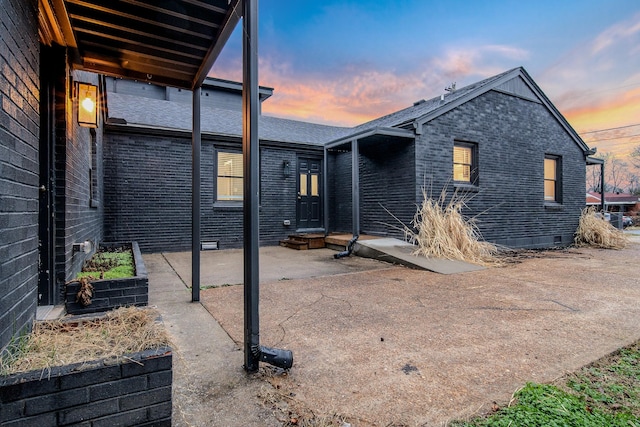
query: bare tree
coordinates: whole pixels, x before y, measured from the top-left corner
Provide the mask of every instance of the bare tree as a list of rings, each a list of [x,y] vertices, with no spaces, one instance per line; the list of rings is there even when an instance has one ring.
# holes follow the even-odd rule
[[[638,175],[630,172],[630,165],[626,162],[616,157],[616,155],[610,152],[604,152],[596,156],[596,157],[604,160],[605,177],[604,188],[604,192],[619,192],[630,191],[636,187],[638,183]],[[601,176],[600,167],[592,166],[588,166],[586,180],[587,187],[587,191],[600,191],[600,184]],[[638,147],[638,159],[640,162],[640,147]]]
[[[611,155],[608,167],[608,174],[605,168],[605,172],[607,176],[607,181],[610,185],[613,192],[624,192],[623,185],[629,181],[628,164],[625,162],[615,157],[615,155]]]
[[[601,165],[597,164],[593,165],[586,165],[586,183],[587,191],[592,191],[599,192],[600,190]]]
[[[634,168],[640,169],[640,145],[638,145],[638,147],[637,145],[631,154],[630,153],[630,157],[632,164],[636,167]]]

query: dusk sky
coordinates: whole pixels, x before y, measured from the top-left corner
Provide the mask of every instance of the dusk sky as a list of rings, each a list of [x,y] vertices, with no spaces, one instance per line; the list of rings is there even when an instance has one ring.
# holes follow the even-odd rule
[[[484,0],[325,1],[259,0],[259,84],[275,88],[274,95],[262,105],[265,114],[326,124],[353,126],[411,105],[418,100],[438,96],[454,81],[458,88],[522,65],[588,144],[597,147],[599,152],[612,151],[622,158],[640,143],[640,0],[546,0],[528,1]],[[238,81],[242,80],[241,29],[239,25],[211,72],[210,76]],[[592,132],[612,128],[622,128],[604,132]]]

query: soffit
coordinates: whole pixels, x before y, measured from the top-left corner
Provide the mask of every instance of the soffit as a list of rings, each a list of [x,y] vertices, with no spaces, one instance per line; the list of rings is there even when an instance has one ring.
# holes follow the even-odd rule
[[[75,55],[73,67],[98,73],[182,88],[192,89],[200,86],[242,15],[240,0],[50,0],[54,5],[58,21],[62,27],[66,43]]]

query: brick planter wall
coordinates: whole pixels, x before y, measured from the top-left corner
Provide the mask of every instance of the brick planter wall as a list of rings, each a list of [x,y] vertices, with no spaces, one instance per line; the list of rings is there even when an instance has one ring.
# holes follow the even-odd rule
[[[105,360],[55,367],[47,371],[34,371],[0,378],[0,426],[35,426],[42,427],[72,425],[90,426],[94,427],[122,425],[153,426],[170,426],[172,410],[171,392],[172,384],[172,357],[171,348],[163,347],[156,350],[150,350],[128,355],[125,363],[113,364]]]
[[[76,301],[76,296],[80,288],[80,283],[76,282],[67,283],[65,294],[65,304],[67,313],[72,314],[83,314],[101,312],[124,306],[146,306],[148,303],[148,276],[138,244],[134,241],[130,245],[132,249],[134,259],[136,276],[129,278],[95,280],[90,282],[94,288],[94,294],[91,305],[84,306]],[[126,246],[125,244],[119,243],[103,243],[100,247],[111,247]]]

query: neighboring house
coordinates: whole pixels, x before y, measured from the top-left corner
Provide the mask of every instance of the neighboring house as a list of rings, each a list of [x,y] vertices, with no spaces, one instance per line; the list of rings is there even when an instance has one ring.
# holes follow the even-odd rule
[[[606,192],[604,196],[605,200],[605,211],[610,212],[620,212],[632,215],[637,214],[640,210],[640,197],[636,195],[621,193],[614,193]],[[601,206],[601,194],[598,192],[586,192],[586,205],[589,206],[593,205],[599,207]]]
[[[410,225],[424,189],[434,197],[439,197],[442,189],[466,199],[465,216],[474,217],[485,240],[513,247],[542,247],[571,244],[584,201],[585,167],[588,148],[522,67],[517,68],[501,74],[353,128],[334,127],[262,116],[260,123],[261,157],[261,212],[260,217],[261,245],[273,245],[293,232],[349,232],[402,237],[396,226]],[[137,240],[145,251],[190,249],[189,195],[191,150],[190,133],[191,108],[168,89],[155,88],[151,85],[114,80],[107,84],[109,116],[105,137],[105,237],[109,240]],[[210,78],[203,89],[202,208],[202,241],[219,243],[220,249],[242,246],[241,185],[241,144],[240,85]],[[267,99],[272,90],[262,87],[263,99]]]

